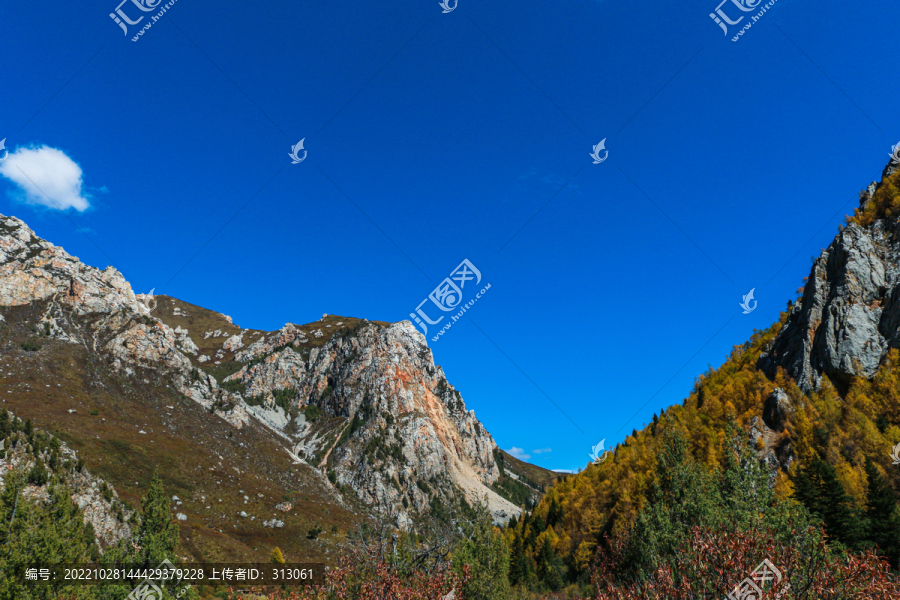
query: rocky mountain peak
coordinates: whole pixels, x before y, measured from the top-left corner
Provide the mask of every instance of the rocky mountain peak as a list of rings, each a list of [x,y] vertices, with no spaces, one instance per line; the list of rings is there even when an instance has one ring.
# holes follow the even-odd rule
[[[814,262],[801,299],[793,305],[786,322],[766,352],[761,355],[758,366],[772,379],[779,366],[806,392],[819,388],[822,375],[826,375],[839,386],[846,386],[854,376],[873,377],[889,349],[900,347],[900,217],[892,212],[898,173],[896,164],[886,166],[882,182],[870,185],[861,195],[860,209]]]
[[[32,306],[40,310],[40,325],[58,342],[81,345],[102,356],[116,374],[135,379],[153,371],[170,387],[240,430],[253,420],[278,436],[297,463],[316,470],[333,488],[393,517],[399,526],[411,528],[437,504],[445,506],[460,496],[471,502],[486,500],[498,523],[522,511],[492,489],[502,474],[495,461],[496,443],[434,361],[424,337],[409,321],[390,323],[330,315],[304,325],[289,323],[272,332],[241,328],[229,317],[170,297],[135,295],[128,281],[113,266],[99,271],[40,238],[21,220],[0,215],[0,306]]]

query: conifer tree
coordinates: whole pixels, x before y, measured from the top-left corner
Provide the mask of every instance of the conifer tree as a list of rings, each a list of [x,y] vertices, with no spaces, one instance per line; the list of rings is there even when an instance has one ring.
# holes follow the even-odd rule
[[[158,473],[154,471],[148,492],[142,499],[141,505],[142,509],[140,521],[134,532],[133,541],[135,546],[133,559],[135,563],[148,567],[157,567],[163,560],[168,559],[174,562],[174,550],[178,542],[178,528],[172,519],[169,501]]]
[[[514,534],[513,544],[510,553],[509,582],[511,586],[522,584],[526,583],[526,575],[525,552],[523,541],[518,529]]]
[[[531,518],[526,522],[529,532],[528,541],[528,545],[534,547],[537,537],[547,528],[542,518],[537,513],[532,513]]]
[[[691,526],[711,522],[718,492],[707,472],[689,457],[685,440],[680,433],[666,432],[664,444],[657,456],[657,478],[652,484],[646,504],[636,517],[626,552],[628,558],[627,562],[635,574],[651,572],[687,537]]]
[[[547,527],[552,527],[557,524],[562,522],[563,518],[563,509],[561,505],[554,496],[553,497],[548,508],[547,523]]]
[[[27,600],[52,597],[91,598],[90,587],[65,586],[61,581],[36,582],[20,579],[25,569],[39,565],[82,562],[88,560],[88,547],[94,541],[85,526],[82,514],[71,500],[67,488],[56,483],[49,484],[44,500],[25,497],[26,475],[20,471],[5,472],[5,480],[0,497],[0,600]]]
[[[458,575],[462,574],[464,564],[469,567],[471,576],[464,588],[465,600],[508,600],[510,589],[508,577],[510,564],[510,550],[504,537],[500,531],[494,529],[490,513],[484,504],[477,504],[474,508],[474,522],[468,525],[471,529],[466,536],[455,548],[452,555],[452,568]]]
[[[537,567],[537,574],[540,580],[552,591],[556,591],[560,589],[563,584],[561,572],[561,561],[554,551],[549,537],[544,537],[543,543],[538,550],[538,554],[536,559]]]
[[[868,529],[868,539],[875,543],[883,554],[889,558],[894,569],[898,569],[898,561],[900,561],[900,508],[892,488],[888,482],[880,473],[871,459],[867,457],[865,468],[869,485],[865,512]]]
[[[802,468],[795,479],[795,497],[803,503],[813,515],[822,520],[827,534],[833,539],[854,550],[860,550],[865,544],[865,527],[863,523],[863,516],[838,479],[834,467],[816,456],[810,463]]]

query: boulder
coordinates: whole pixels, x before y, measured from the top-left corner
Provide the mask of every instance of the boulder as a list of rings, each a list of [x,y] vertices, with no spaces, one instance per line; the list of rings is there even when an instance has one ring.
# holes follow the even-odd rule
[[[791,404],[788,396],[782,389],[776,388],[767,398],[764,405],[763,416],[763,420],[766,426],[771,429],[779,432],[784,430],[785,422],[794,414],[795,410]]]

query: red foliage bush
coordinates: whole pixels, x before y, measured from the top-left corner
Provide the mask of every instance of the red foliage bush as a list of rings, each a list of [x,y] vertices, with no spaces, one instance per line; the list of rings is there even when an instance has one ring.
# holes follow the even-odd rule
[[[438,569],[431,573],[418,571],[407,577],[401,577],[388,562],[380,561],[373,565],[364,560],[361,552],[356,552],[341,559],[338,567],[330,570],[326,576],[326,583],[321,586],[306,586],[287,591],[277,591],[268,597],[272,600],[440,600],[453,591],[453,600],[466,600],[462,589],[469,577],[468,567],[464,567],[463,577],[458,577],[446,567]],[[238,595],[235,600],[244,600],[244,596]],[[254,594],[252,598],[259,597]]]
[[[900,581],[890,570],[887,562],[871,551],[860,554],[845,553],[828,548],[824,535],[813,529],[796,532],[789,541],[776,541],[768,530],[756,529],[746,532],[712,531],[694,528],[691,539],[673,564],[660,566],[649,579],[629,581],[622,577],[625,540],[620,538],[610,541],[607,548],[599,553],[597,563],[591,572],[595,600],[701,600],[707,598],[724,599],[767,558],[782,574],[781,581],[763,592],[762,599],[797,600],[887,600],[900,598]]]

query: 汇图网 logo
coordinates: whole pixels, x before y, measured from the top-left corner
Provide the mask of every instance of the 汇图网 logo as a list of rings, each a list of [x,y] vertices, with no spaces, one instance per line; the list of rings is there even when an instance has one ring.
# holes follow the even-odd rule
[[[728,36],[728,30],[726,24],[731,25],[735,25],[741,22],[745,16],[741,16],[736,20],[732,21],[723,10],[722,6],[730,1],[728,0],[723,0],[716,8],[714,13],[710,13],[710,17],[722,28],[724,35]],[[746,12],[750,12],[754,10],[758,7],[762,0],[730,0],[739,10]]]
[[[726,598],[735,600],[742,599],[761,598],[766,588],[779,588],[783,578],[783,573],[768,559],[766,559],[757,566],[750,576],[741,581],[731,592],[726,595]],[[778,593],[774,596],[775,600],[779,599],[792,588],[789,582],[783,589],[779,589]]]
[[[742,297],[742,301],[739,305],[744,309],[742,314],[748,314],[755,310],[758,302],[754,300],[753,295],[755,288],[752,288],[750,292]],[[751,300],[753,302],[752,307],[750,304]]]
[[[146,308],[148,313],[152,313],[157,307],[157,302],[153,294],[156,288],[152,288],[151,291],[142,298],[137,299],[138,304],[143,307]]]
[[[604,445],[606,440],[604,439],[596,445],[597,446],[592,447],[592,451],[589,456],[591,457],[593,464],[598,465],[605,461],[610,451],[605,451]]]
[[[900,141],[898,143],[892,146],[890,156],[891,160],[891,164],[900,164]],[[0,147],[2,147],[2,142],[0,142]]]
[[[290,456],[295,464],[301,464],[306,462],[302,458],[305,454],[305,445],[301,442],[297,444],[291,449],[287,451]]]
[[[123,0],[116,8],[114,13],[110,13],[110,17],[121,27],[127,37],[128,31],[126,24],[135,25],[141,22],[145,16],[141,16],[136,20],[132,21],[121,8],[128,0]],[[130,0],[137,8],[144,12],[150,12],[157,9],[162,0]]]
[[[729,36],[729,26],[738,25],[744,22],[742,26],[731,39],[735,42],[760,19],[777,0],[768,0],[765,4],[761,3],[765,0],[722,0],[713,12],[709,14],[710,18],[721,28],[725,36]],[[755,15],[742,15],[731,7],[726,6],[728,12],[722,7],[730,1],[738,11],[746,13],[758,11]],[[731,15],[738,18],[732,20]],[[746,22],[745,17],[750,17]]]
[[[140,24],[146,16],[150,18],[131,40],[137,42],[139,37],[164,15],[166,11],[173,6],[176,0],[170,0],[163,5],[163,0],[122,0],[112,13],[109,14],[110,18],[121,28],[125,36],[129,36],[129,31],[128,26]],[[157,15],[140,15],[137,19],[132,20],[123,8],[129,1],[140,11],[145,13],[158,11]],[[136,16],[140,14],[132,11],[132,15]]]
[[[474,299],[461,306],[466,283],[472,281],[478,286],[482,278],[481,273],[467,258],[451,272],[450,276],[441,281],[435,289],[416,308],[410,315],[414,322],[419,325],[424,333],[428,334],[428,325],[436,325],[442,321],[446,315],[442,315],[436,319],[432,320],[422,307],[429,300],[441,311],[448,312],[460,309],[459,314],[450,316],[451,321],[444,326],[439,334],[440,336],[447,329],[491,286],[489,285],[476,294]]]
[[[592,153],[589,154],[593,160],[593,164],[600,164],[608,158],[609,151],[605,149],[605,145],[606,137],[597,144],[592,147]],[[606,152],[601,159],[599,153],[601,150]]]
[[[288,154],[292,160],[292,164],[297,164],[301,162],[305,159],[307,155],[307,151],[303,148],[303,144],[306,138],[302,138],[296,145],[292,146],[292,151]],[[301,158],[299,155],[299,151],[303,150],[303,155]]]

